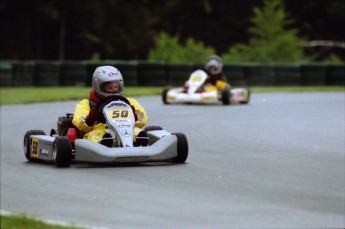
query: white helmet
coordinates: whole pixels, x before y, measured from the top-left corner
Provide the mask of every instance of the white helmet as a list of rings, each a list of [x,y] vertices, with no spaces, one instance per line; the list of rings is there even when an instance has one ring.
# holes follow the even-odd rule
[[[207,60],[205,64],[205,70],[211,74],[214,75],[218,74],[222,72],[223,65],[222,60],[218,55],[211,55]]]
[[[99,66],[101,67],[97,67],[93,75],[92,80],[92,87],[95,92],[102,97],[107,97],[111,95],[121,95],[124,90],[124,86],[123,79],[122,75],[118,69],[112,66]],[[116,92],[112,93],[107,92],[104,87],[107,83],[111,83],[109,82],[114,82],[118,84],[118,89]]]

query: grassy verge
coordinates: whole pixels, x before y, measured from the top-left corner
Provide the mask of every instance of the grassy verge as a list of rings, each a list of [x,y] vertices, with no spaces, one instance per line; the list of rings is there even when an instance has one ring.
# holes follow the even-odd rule
[[[35,103],[47,102],[77,100],[89,97],[90,87],[0,87],[0,105],[12,104]],[[162,88],[156,87],[126,87],[125,92],[125,96],[136,96],[159,95],[161,92]]]
[[[30,229],[44,228],[47,229],[82,229],[81,227],[77,227],[73,225],[68,226],[64,226],[60,225],[47,223],[39,219],[32,218],[24,215],[1,215],[1,229],[23,229],[21,228]]]
[[[77,100],[87,98],[89,93],[90,87],[0,87],[0,105],[13,104],[38,103],[45,102],[62,101]],[[250,88],[253,93],[272,92],[314,92],[319,91],[324,92],[341,91],[345,91],[345,86],[308,86],[304,87],[300,86],[289,86],[287,87],[252,87]],[[162,91],[163,87],[126,87],[125,96],[133,97],[137,96],[160,95]]]

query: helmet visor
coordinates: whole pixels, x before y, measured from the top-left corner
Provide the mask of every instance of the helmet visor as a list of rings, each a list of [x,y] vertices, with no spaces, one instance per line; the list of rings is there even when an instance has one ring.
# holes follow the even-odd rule
[[[209,73],[214,75],[215,74],[219,74],[221,71],[221,67],[222,67],[220,62],[214,59],[210,60],[206,63],[206,69]]]
[[[103,93],[110,94],[118,94],[122,92],[123,90],[123,82],[119,80],[113,80],[115,81],[110,81],[103,83],[100,87],[100,88]]]
[[[219,68],[215,66],[210,66],[208,69],[209,72],[214,75],[215,74],[216,74],[220,73]]]

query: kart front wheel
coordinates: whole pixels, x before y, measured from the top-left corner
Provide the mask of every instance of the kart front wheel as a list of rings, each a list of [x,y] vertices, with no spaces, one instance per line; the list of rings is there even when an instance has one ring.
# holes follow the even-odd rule
[[[171,159],[172,162],[175,163],[184,163],[186,160],[188,156],[188,142],[186,136],[182,133],[172,133],[173,136],[174,134],[177,138],[177,155],[176,157]]]
[[[23,146],[25,157],[26,157],[28,161],[34,161],[34,157],[33,159],[30,154],[31,152],[31,135],[46,135],[46,133],[42,130],[31,130],[27,131],[24,137]]]
[[[63,136],[58,136],[60,137],[56,137],[53,144],[53,159],[56,167],[67,167],[70,165],[72,157],[72,147],[70,141],[67,137]]]

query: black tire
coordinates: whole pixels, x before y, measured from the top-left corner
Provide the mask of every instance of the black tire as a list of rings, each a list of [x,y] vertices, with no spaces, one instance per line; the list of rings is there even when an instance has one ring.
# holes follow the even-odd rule
[[[188,156],[188,142],[186,136],[182,133],[172,133],[173,136],[174,134],[177,138],[177,155],[176,157],[171,159],[172,162],[175,163],[184,163],[186,160]]]
[[[159,126],[148,126],[144,128],[145,133],[146,132],[156,130],[163,130],[163,128]]]
[[[167,100],[167,94],[170,89],[171,88],[165,88],[162,92],[162,100],[164,104],[169,104],[169,102]]]
[[[229,105],[230,103],[231,92],[227,89],[226,89],[222,91],[221,94],[221,98],[223,105]]]
[[[74,127],[74,125],[72,123],[73,116],[68,116],[70,117],[64,116],[60,117],[58,117],[57,126],[57,131],[59,136],[65,136],[67,133],[68,129]]]
[[[54,142],[53,145],[53,156],[54,162],[56,167],[69,167],[71,163],[72,157],[72,147],[70,142],[68,138],[64,136],[60,136],[56,137]]]
[[[24,154],[28,161],[30,161],[30,162],[35,160],[35,158],[32,158],[30,154],[31,142],[31,135],[46,135],[46,133],[42,130],[31,130],[27,131],[24,137],[23,145],[24,153]]]

